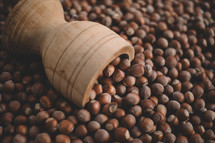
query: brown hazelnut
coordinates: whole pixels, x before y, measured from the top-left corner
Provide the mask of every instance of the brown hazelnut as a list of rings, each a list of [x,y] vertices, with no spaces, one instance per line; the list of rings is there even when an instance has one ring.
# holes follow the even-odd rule
[[[164,89],[163,85],[159,83],[155,83],[151,85],[151,90],[153,95],[161,95],[163,93]]]
[[[13,139],[13,142],[18,143],[26,143],[27,141],[27,140],[26,136],[25,136],[21,134],[16,134]]]
[[[55,111],[52,113],[52,117],[56,119],[58,121],[64,120],[65,118],[65,114],[61,111]]]
[[[35,139],[35,142],[38,143],[51,143],[51,139],[49,135],[46,133],[40,133],[39,135],[38,133]]]
[[[80,109],[77,113],[77,119],[82,122],[86,123],[86,122],[90,121],[91,116],[88,110],[84,109]]]
[[[152,131],[154,126],[154,122],[149,118],[144,118],[139,121],[139,125],[140,129],[144,132],[148,132]]]
[[[152,103],[154,102],[149,99],[145,99],[141,101],[142,108],[143,110],[146,109],[151,108],[149,109],[154,109],[155,105],[156,104]]]
[[[167,113],[167,110],[165,106],[161,104],[158,104],[156,107],[156,112],[159,112],[162,113],[165,117]]]
[[[110,64],[110,65],[107,66],[104,70],[104,75],[108,77],[109,77],[114,73],[115,69],[115,67],[114,66]]]
[[[160,125],[159,129],[164,133],[171,133],[172,131],[172,130],[168,123],[165,122],[161,124]]]
[[[45,126],[48,131],[51,132],[51,133],[56,131],[57,129],[58,123],[56,119],[54,118],[48,118],[45,122]]]
[[[142,86],[140,89],[140,97],[143,99],[149,98],[151,95],[151,89],[147,86]]]
[[[116,140],[121,142],[126,141],[130,139],[130,135],[129,131],[125,128],[121,127],[117,128],[114,130],[114,136]]]
[[[119,66],[120,69],[124,71],[128,69],[131,65],[130,61],[126,58],[125,58],[121,60]]]
[[[163,85],[164,86],[166,86],[169,82],[168,78],[164,75],[159,75],[158,77],[157,75],[156,82],[157,82]]]
[[[138,117],[142,114],[142,110],[141,106],[137,105],[134,105],[134,106],[130,108],[128,112],[130,113],[128,114],[134,115],[132,116]]]
[[[163,138],[163,132],[158,130],[158,131],[153,132],[152,137],[155,142],[161,141]]]
[[[181,142],[185,143],[188,143],[188,141],[187,137],[180,135],[178,137],[177,135],[176,142],[177,143],[183,143]]]
[[[129,128],[133,127],[136,123],[136,119],[133,115],[129,114],[125,115],[123,118],[122,116],[121,122],[124,127]]]
[[[159,47],[163,49],[163,48],[167,48],[168,46],[168,41],[164,38],[159,38],[156,43],[158,47]]]
[[[104,129],[100,129],[96,131],[94,135],[95,140],[98,142],[104,143],[109,141],[110,137],[109,133],[105,130]]]
[[[165,59],[161,56],[156,56],[154,59],[155,64],[159,67],[163,67],[165,64]]]
[[[152,117],[155,124],[160,124],[164,122],[165,120],[165,118],[163,114],[159,112],[155,112],[153,115],[153,117]]]
[[[74,127],[74,125],[71,121],[67,120],[62,120],[59,124],[59,129],[60,133],[67,134],[68,135],[69,134],[73,131]]]
[[[93,88],[93,89],[96,93],[96,95],[102,94],[103,91],[102,86],[101,84],[95,84]]]
[[[164,136],[164,142],[167,143],[174,143],[176,140],[176,136],[174,134],[170,133],[166,133]]]
[[[20,134],[25,135],[28,133],[28,129],[27,126],[23,125],[19,125],[16,129],[16,132]]]
[[[87,104],[87,108],[92,115],[97,115],[100,111],[100,107],[101,109],[100,104],[97,100],[92,100]]]
[[[167,61],[165,62],[167,67],[169,68],[173,68],[176,67],[177,63],[177,61],[175,57],[173,56],[168,56],[168,58],[167,56],[165,60]]]
[[[77,126],[75,130],[75,134],[77,137],[81,137],[86,136],[88,132],[86,126],[82,124],[81,124]]]
[[[120,63],[121,59],[122,58],[118,57],[114,59],[111,63],[112,64],[115,66],[116,66]]]
[[[118,127],[119,125],[119,121],[118,120],[113,118],[114,119],[110,119],[106,122],[105,126],[106,130],[111,131]]]
[[[6,81],[3,85],[3,90],[6,92],[11,92],[15,89],[15,85],[13,81],[11,80]]]
[[[172,111],[176,111],[181,108],[181,106],[179,102],[175,100],[172,100],[168,102],[167,106],[168,110]]]
[[[183,133],[184,134],[188,136],[194,133],[194,130],[192,124],[189,122],[184,122],[184,121],[180,124],[181,130]]]
[[[104,114],[99,114],[95,117],[95,121],[99,122],[101,125],[105,123],[108,119],[108,118],[109,117]]]
[[[132,65],[130,69],[131,74],[136,77],[140,77],[141,76],[144,74],[144,68],[142,64],[134,64],[136,65]]]
[[[149,99],[156,105],[154,106],[158,105],[158,101],[159,102],[157,97],[155,96],[150,96]]]
[[[118,104],[116,102],[112,102],[108,104],[106,104],[103,106],[102,113],[107,114],[105,115],[110,115],[114,113],[117,109],[118,108]]]
[[[94,143],[95,142],[93,137],[91,136],[86,136],[85,138],[84,136],[83,142],[86,143]]]
[[[178,91],[177,91],[173,93],[172,98],[174,100],[178,101],[179,103],[183,103],[185,98],[184,99],[184,94]]]
[[[197,133],[192,135],[191,135],[189,139],[189,142],[196,143],[204,143],[204,141],[202,137]]]
[[[123,81],[123,84],[127,87],[133,86],[135,84],[136,80],[137,79],[133,76],[126,76]]]
[[[115,95],[116,94],[116,90],[114,86],[111,84],[107,84],[103,86],[103,92],[107,93],[111,95]]]
[[[14,113],[18,112],[19,108],[20,110],[21,105],[19,101],[15,100],[13,102],[12,100],[9,104],[9,107],[10,111]]]
[[[163,94],[162,93],[159,97],[159,103],[164,104],[168,103],[169,99],[169,97],[167,95]]]
[[[132,93],[130,93],[126,95],[123,99],[125,102],[126,103],[129,105],[135,105],[139,103],[140,102],[140,98],[138,94]]]
[[[96,131],[101,128],[101,126],[99,122],[95,121],[90,121],[87,125],[87,127],[88,131],[92,133]]]
[[[46,96],[42,96],[40,99],[40,103],[43,107],[48,108],[52,107],[51,106],[51,102],[50,99]]]
[[[57,134],[55,139],[56,143],[69,143],[70,142],[70,138],[66,135],[62,134],[58,134],[58,136]]]
[[[198,85],[194,85],[192,92],[196,98],[202,97],[204,93],[204,88],[203,90],[202,86]]]
[[[182,109],[178,109],[176,113],[176,115],[180,121],[181,120],[184,121],[189,119],[189,113],[186,109],[180,108]]]
[[[174,126],[178,126],[179,122],[178,118],[174,115],[170,115],[167,119],[167,120],[170,125],[174,127]]]
[[[100,103],[102,105],[111,103],[111,95],[107,93],[102,93],[102,94],[98,96],[98,100]]]
[[[116,94],[120,95],[121,96],[125,94],[126,92],[126,87],[124,85],[120,84],[116,85]]]
[[[136,85],[142,87],[140,86],[148,85],[148,79],[146,77],[142,76],[140,77],[138,77],[136,81]]]
[[[122,70],[118,69],[116,69],[112,76],[113,81],[118,82],[122,81],[124,79],[125,75],[125,74]]]
[[[127,89],[127,93],[134,93],[139,94],[139,89],[135,86],[131,86],[133,87],[128,87]]]
[[[42,122],[49,118],[49,113],[46,111],[39,111],[41,112],[37,113],[36,118],[37,116],[37,121],[41,123]]]
[[[203,116],[206,122],[207,121],[209,122],[215,120],[215,112],[211,110],[206,110],[208,111],[204,112]]]
[[[136,137],[137,138],[141,136],[142,134],[142,133],[138,127],[136,126],[133,127],[129,130],[132,137]]]
[[[196,111],[198,111],[203,108],[205,107],[205,103],[204,99],[200,98],[197,98],[194,102],[193,106]]]
[[[192,103],[194,100],[194,96],[192,92],[188,91],[184,94],[185,100],[187,103]]]
[[[143,134],[140,138],[143,142],[147,143],[151,143],[152,141],[152,139],[151,135],[147,134]]]

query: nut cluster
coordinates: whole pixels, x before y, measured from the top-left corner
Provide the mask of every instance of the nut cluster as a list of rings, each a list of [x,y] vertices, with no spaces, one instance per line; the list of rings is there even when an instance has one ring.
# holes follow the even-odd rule
[[[0,35],[0,143],[6,143],[10,142],[25,143],[92,143],[96,142],[103,143],[111,142],[146,143],[156,142],[173,143],[215,143],[215,80],[214,76],[215,64],[215,58],[213,54],[215,51],[215,9],[215,1],[211,0],[138,0],[134,1],[130,0],[121,0],[117,1],[109,0],[84,0],[80,1],[76,0],[61,0],[64,10],[65,17],[67,21],[81,20],[88,20],[101,23],[114,31],[134,46],[135,52],[135,56],[134,60],[130,62],[124,54],[114,59],[104,70],[100,75],[95,83],[90,95],[90,99],[85,108],[81,109],[70,103],[54,90],[49,83],[45,75],[41,59],[37,57],[30,61],[15,57],[7,52],[3,47]],[[10,10],[19,0],[0,0],[0,34],[6,18]]]

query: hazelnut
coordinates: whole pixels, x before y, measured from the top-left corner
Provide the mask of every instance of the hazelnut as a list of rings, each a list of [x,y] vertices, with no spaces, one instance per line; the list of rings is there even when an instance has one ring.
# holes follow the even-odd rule
[[[27,141],[27,140],[26,136],[25,136],[21,134],[16,134],[13,139],[13,142],[18,143],[26,143]]]
[[[153,95],[161,95],[163,93],[164,89],[163,85],[159,83],[155,83],[151,85],[151,90]]]
[[[133,86],[135,84],[136,80],[137,79],[133,76],[126,76],[123,81],[123,84],[127,87]]]
[[[118,69],[116,69],[115,72],[114,72],[112,77],[113,81],[118,82],[122,81],[124,79],[125,75],[125,74],[122,70]]]
[[[136,77],[140,77],[141,76],[144,74],[144,68],[142,64],[134,64],[136,65],[132,65],[130,69],[131,74]]]
[[[163,138],[163,132],[158,130],[158,131],[153,132],[152,139],[153,137],[153,140],[157,142],[162,140]]]
[[[115,95],[116,94],[116,90],[114,86],[111,84],[107,84],[103,86],[103,92],[107,93],[111,95]]]
[[[84,109],[80,109],[77,113],[77,119],[80,121],[85,123],[86,122],[90,121],[91,116],[88,110]]]
[[[101,105],[102,105],[106,104],[111,103],[111,95],[107,93],[101,93],[103,94],[99,95],[97,100],[99,101]]]
[[[87,104],[87,108],[92,115],[97,115],[100,111],[100,107],[101,109],[100,104],[97,100],[92,100]]]
[[[57,120],[54,118],[48,118],[45,122],[45,126],[48,131],[51,132],[55,132],[57,128],[58,124]]]
[[[102,113],[105,113],[106,115],[110,115],[114,113],[117,109],[118,108],[118,104],[116,102],[112,102],[108,104],[106,104],[104,105],[102,111]]]
[[[142,110],[141,106],[137,105],[134,105],[134,106],[130,108],[128,112],[130,113],[128,114],[134,115],[132,116],[138,117],[142,114]]]
[[[131,128],[130,131],[131,136],[134,137],[138,138],[139,137],[143,134],[142,133],[138,127],[136,126],[135,126]]]
[[[176,142],[177,143],[183,143],[181,142],[185,143],[188,143],[188,141],[187,137],[180,135],[178,137],[177,135]]]
[[[129,131],[125,128],[121,127],[117,128],[114,130],[114,136],[116,140],[121,142],[126,141],[130,139],[130,135]]]
[[[105,130],[104,129],[100,129],[96,131],[94,135],[95,140],[98,142],[104,143],[109,141],[110,137],[109,133]]]
[[[154,126],[154,122],[149,118],[144,118],[139,121],[139,125],[140,129],[144,132],[148,132],[152,131]]]
[[[126,103],[129,105],[135,105],[139,103],[140,102],[140,98],[138,94],[132,93],[130,93],[126,95],[123,99],[125,102]]]
[[[164,136],[164,142],[167,143],[174,143],[176,140],[176,136],[174,134],[170,133],[166,133]]]
[[[108,65],[104,70],[104,75],[108,77],[109,77],[114,73],[115,69],[116,68],[112,65]]]
[[[87,127],[88,131],[92,133],[96,131],[101,128],[101,126],[99,122],[95,121],[90,121],[87,125]]]
[[[56,143],[70,143],[70,138],[66,135],[62,134],[58,134],[58,136],[57,134],[55,139]]]
[[[151,143],[152,142],[152,138],[149,134],[145,134],[141,136],[140,139],[145,143]]]
[[[38,133],[35,139],[35,142],[38,143],[51,143],[51,139],[49,135],[46,133],[40,133],[39,135]]]
[[[154,123],[156,124],[160,124],[164,122],[165,120],[165,118],[163,114],[159,112],[155,112],[152,118],[153,118]]]
[[[99,114],[95,117],[95,121],[99,122],[101,125],[105,123],[108,119],[108,118],[109,117],[104,114]]]
[[[66,134],[70,134],[73,130],[74,129],[74,125],[71,121],[67,120],[62,120],[59,124],[59,129],[60,133]]]
[[[52,117],[56,119],[58,121],[64,120],[65,118],[65,114],[61,111],[55,111],[52,113]]]
[[[77,137],[81,137],[86,136],[88,132],[86,126],[82,124],[81,124],[77,126],[75,130],[75,134]]]
[[[136,119],[133,115],[129,114],[125,115],[123,118],[122,116],[121,122],[124,127],[129,128],[133,127],[136,123]]]

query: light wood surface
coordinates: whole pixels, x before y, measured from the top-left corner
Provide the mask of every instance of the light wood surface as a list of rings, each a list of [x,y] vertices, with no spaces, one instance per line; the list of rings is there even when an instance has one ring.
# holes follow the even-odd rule
[[[83,107],[89,100],[89,95],[95,81],[104,68],[116,57],[123,54],[127,54],[130,60],[132,60],[134,56],[134,48],[122,38],[108,28],[98,23],[86,21],[76,21],[68,23],[64,19],[63,9],[59,0],[22,0],[17,4],[9,15],[4,26],[3,36],[3,40],[8,50],[14,53],[27,55],[34,53],[41,55],[47,77],[56,90],[60,92],[64,96],[78,106]]]

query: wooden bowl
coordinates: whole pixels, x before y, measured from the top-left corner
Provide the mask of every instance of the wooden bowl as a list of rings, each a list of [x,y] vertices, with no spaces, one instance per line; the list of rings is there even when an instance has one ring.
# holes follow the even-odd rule
[[[28,55],[34,53],[41,55],[47,77],[56,90],[60,92],[64,96],[78,106],[83,107],[89,100],[90,93],[95,81],[103,70],[113,59],[122,54],[126,54],[131,61],[134,57],[134,48],[122,38],[110,29],[98,23],[86,21],[75,21],[69,23],[65,21],[63,9],[59,0],[22,0],[13,8],[6,21],[3,32],[3,42],[8,50],[15,54]]]

